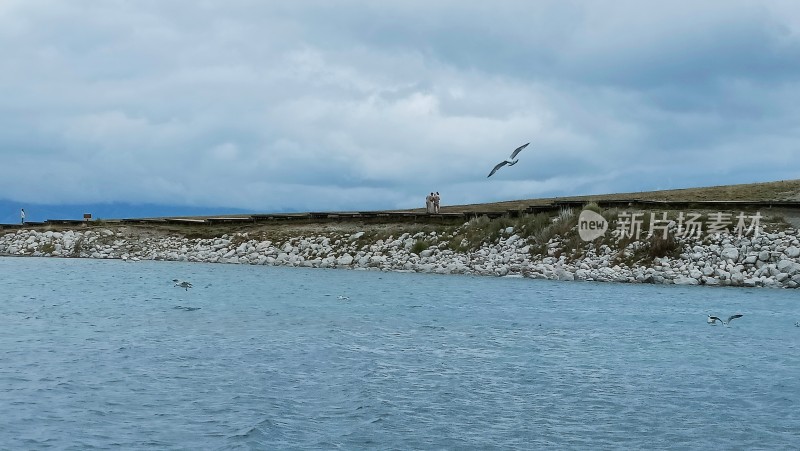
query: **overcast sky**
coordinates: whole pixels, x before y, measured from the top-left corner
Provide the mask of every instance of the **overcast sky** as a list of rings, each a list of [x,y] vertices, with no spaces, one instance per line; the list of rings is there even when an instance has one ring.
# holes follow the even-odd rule
[[[59,204],[121,202],[241,208],[259,211],[359,210],[423,207],[426,192],[440,191],[443,205],[498,201],[547,196],[647,190],[800,178],[800,1],[780,1],[433,1],[87,0],[0,0],[0,198],[22,202]],[[486,179],[492,167],[525,141],[532,144],[520,154],[519,163]]]

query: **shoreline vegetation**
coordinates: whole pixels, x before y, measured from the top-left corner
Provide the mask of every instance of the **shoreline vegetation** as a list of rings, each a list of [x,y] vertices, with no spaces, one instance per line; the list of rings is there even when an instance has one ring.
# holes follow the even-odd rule
[[[420,214],[399,222],[384,218],[266,223],[223,222],[208,224],[197,218],[178,223],[127,223],[99,220],[76,224],[47,224],[0,231],[0,255],[141,260],[160,260],[334,268],[538,278],[557,280],[586,280],[631,283],[792,288],[800,287],[800,210],[790,203],[800,201],[800,180],[757,184],[552,199],[538,199],[463,206],[442,206],[443,218],[424,220],[424,209],[405,211]],[[481,214],[464,222],[463,211],[506,212],[517,210],[517,214]],[[530,209],[556,201],[567,201],[557,211]],[[757,208],[742,202],[774,202],[788,206]],[[728,202],[725,207],[704,208],[703,202]],[[662,201],[615,205],[612,200]],[[676,202],[698,203],[681,209],[670,208]],[[596,232],[593,240],[586,240],[587,232]]]

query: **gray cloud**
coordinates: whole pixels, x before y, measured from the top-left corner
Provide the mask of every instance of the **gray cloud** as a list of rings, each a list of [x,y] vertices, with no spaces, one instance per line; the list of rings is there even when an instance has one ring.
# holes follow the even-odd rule
[[[243,0],[224,2],[65,2],[5,1],[0,8],[0,86],[9,87],[0,104],[0,158],[9,163],[0,183],[1,195],[15,201],[60,203],[139,202],[272,210],[290,207],[311,210],[419,207],[426,192],[439,190],[447,203],[473,203],[531,197],[747,182],[800,177],[797,146],[800,61],[800,8],[791,3],[745,1],[656,3],[642,2],[503,2],[496,5],[414,1],[386,5],[360,1],[267,3]],[[532,140],[518,164],[486,180],[487,171],[519,144]]]

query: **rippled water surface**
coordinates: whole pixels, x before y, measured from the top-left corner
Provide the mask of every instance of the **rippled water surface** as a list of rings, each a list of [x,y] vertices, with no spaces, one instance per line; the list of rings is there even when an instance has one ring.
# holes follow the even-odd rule
[[[739,448],[796,449],[800,443],[800,331],[800,291],[656,286],[541,281],[537,280],[189,263],[103,261],[70,259],[0,258],[0,449],[87,449],[116,447],[142,449],[577,449],[620,448],[722,449]],[[738,312],[745,314],[727,327],[706,325],[706,312],[723,316]],[[189,292],[172,286],[174,278],[192,281]]]

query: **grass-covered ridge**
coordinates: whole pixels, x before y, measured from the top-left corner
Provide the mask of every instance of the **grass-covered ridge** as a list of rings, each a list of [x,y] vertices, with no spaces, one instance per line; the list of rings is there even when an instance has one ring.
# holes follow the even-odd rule
[[[496,211],[519,210],[534,205],[544,205],[556,201],[575,201],[596,202],[602,200],[611,200],[628,199],[662,201],[762,201],[800,201],[800,179],[770,182],[716,186],[654,191],[606,194],[514,200],[493,203],[446,206],[441,207],[443,212],[458,212],[475,210],[484,211]]]
[[[800,288],[800,242],[798,238],[800,211],[798,203],[739,203],[721,198],[724,202],[709,204],[686,197],[667,202],[607,202],[602,199],[565,202],[540,209],[508,209],[500,213],[480,214],[501,207],[482,205],[466,214],[438,215],[414,214],[369,214],[324,216],[306,215],[257,221],[252,218],[236,218],[231,221],[168,220],[123,222],[97,221],[52,227],[48,224],[0,236],[0,251],[13,255],[168,260],[393,270],[532,277],[552,279]],[[756,237],[744,219],[753,224],[758,217],[760,237]],[[762,194],[779,186],[786,194],[784,182],[762,189]],[[689,225],[700,226],[700,233],[688,233]],[[630,226],[638,224],[638,234]]]
[[[90,228],[120,228],[132,238],[144,234],[181,237],[190,240],[209,239],[229,235],[235,240],[246,241],[252,239],[284,242],[298,236],[327,236],[333,239],[344,239],[354,233],[361,232],[356,244],[367,248],[375,242],[396,239],[404,234],[419,236],[410,252],[419,254],[434,246],[460,253],[474,252],[487,244],[496,244],[514,234],[525,241],[532,257],[545,256],[575,260],[585,257],[587,253],[596,252],[603,246],[614,249],[616,261],[628,265],[661,257],[678,257],[682,246],[677,236],[646,236],[652,214],[658,217],[667,213],[667,219],[675,221],[680,213],[697,213],[705,230],[712,211],[662,211],[642,209],[633,210],[641,214],[643,235],[638,239],[620,236],[616,231],[618,218],[624,211],[617,208],[601,209],[595,202],[603,200],[630,199],[677,201],[757,201],[800,200],[800,180],[774,182],[648,192],[569,197],[553,199],[533,199],[473,205],[443,206],[442,211],[453,213],[471,211],[487,212],[516,210],[520,212],[532,205],[547,204],[557,200],[584,201],[580,207],[549,213],[523,214],[492,219],[482,215],[467,221],[428,221],[422,215],[417,222],[365,221],[354,220],[319,222],[314,221],[265,223],[170,224],[164,223],[132,224],[121,225],[112,221],[94,221],[84,225]],[[581,240],[577,231],[578,215],[582,209],[588,209],[600,214],[609,222],[609,230],[604,237],[590,243]],[[800,229],[800,211],[771,209],[762,213],[765,217],[762,223],[774,228],[793,226]],[[67,230],[75,226],[47,226],[48,230]],[[733,217],[738,212],[729,211]]]

